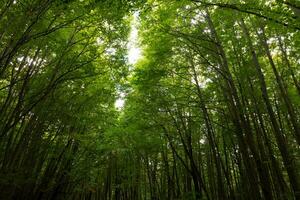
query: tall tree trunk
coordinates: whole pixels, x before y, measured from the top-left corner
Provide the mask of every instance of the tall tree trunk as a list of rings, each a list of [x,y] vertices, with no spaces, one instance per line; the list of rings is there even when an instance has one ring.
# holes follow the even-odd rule
[[[284,135],[280,129],[274,112],[272,106],[270,102],[266,84],[265,79],[260,66],[258,59],[251,41],[250,35],[248,30],[243,20],[242,19],[240,24],[243,30],[245,36],[247,40],[249,49],[251,53],[253,62],[259,79],[262,96],[268,112],[277,142],[282,157],[286,168],[288,173],[289,179],[292,187],[294,191],[294,194],[297,199],[300,199],[300,195],[299,180],[294,159],[289,149],[285,138],[284,139]]]

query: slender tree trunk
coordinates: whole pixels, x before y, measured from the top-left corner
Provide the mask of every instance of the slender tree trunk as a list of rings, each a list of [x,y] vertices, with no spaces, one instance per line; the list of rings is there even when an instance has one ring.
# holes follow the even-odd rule
[[[248,46],[251,53],[253,62],[259,79],[262,96],[268,112],[274,132],[277,142],[280,151],[286,168],[288,173],[290,182],[292,187],[294,191],[295,196],[298,200],[300,198],[299,187],[299,180],[294,159],[291,153],[288,148],[288,146],[286,140],[283,135],[282,131],[280,129],[274,112],[272,106],[270,102],[268,93],[264,76],[261,69],[258,59],[251,41],[249,33],[247,28],[242,19],[241,21],[241,26],[244,32],[244,34],[248,42]]]

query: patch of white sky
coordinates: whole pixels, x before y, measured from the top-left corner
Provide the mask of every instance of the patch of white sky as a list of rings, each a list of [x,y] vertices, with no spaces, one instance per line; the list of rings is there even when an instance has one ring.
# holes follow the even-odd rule
[[[139,12],[134,12],[132,21],[131,22],[131,29],[130,33],[127,47],[128,51],[128,63],[132,65],[134,65],[138,60],[141,56],[141,51],[138,44],[138,35],[139,17]]]
[[[132,18],[130,32],[128,40],[127,49],[127,57],[129,66],[129,70],[133,69],[132,68],[141,57],[141,50],[139,47],[138,40],[138,36],[139,16],[139,12],[134,12]],[[118,97],[115,103],[115,105],[116,109],[121,110],[124,106],[126,95],[124,92],[120,91],[118,91]]]
[[[125,100],[125,94],[121,92],[120,92],[118,97],[116,101],[115,102],[115,106],[117,110],[121,110],[124,106]]]

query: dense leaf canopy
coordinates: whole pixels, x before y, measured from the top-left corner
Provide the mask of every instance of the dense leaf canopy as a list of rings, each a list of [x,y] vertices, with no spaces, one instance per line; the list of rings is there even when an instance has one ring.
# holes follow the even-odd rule
[[[0,199],[11,200],[95,200],[186,199],[205,200],[248,199],[252,200],[265,199],[300,199],[300,10],[300,2],[295,0],[101,0],[0,0]],[[130,63],[129,48],[139,48],[142,54],[136,63]],[[138,38],[131,37],[133,29],[138,30]],[[124,107],[116,106],[117,101],[125,101]]]

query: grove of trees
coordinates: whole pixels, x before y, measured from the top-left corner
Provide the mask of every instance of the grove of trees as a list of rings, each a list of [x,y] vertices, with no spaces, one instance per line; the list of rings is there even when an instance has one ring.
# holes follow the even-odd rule
[[[300,2],[296,0],[0,0],[0,200],[139,200],[260,200],[300,200]],[[134,14],[138,15],[137,27],[139,31],[138,44],[143,54],[135,65],[128,62],[128,42]],[[125,98],[125,106],[118,109],[114,104],[120,97]]]

